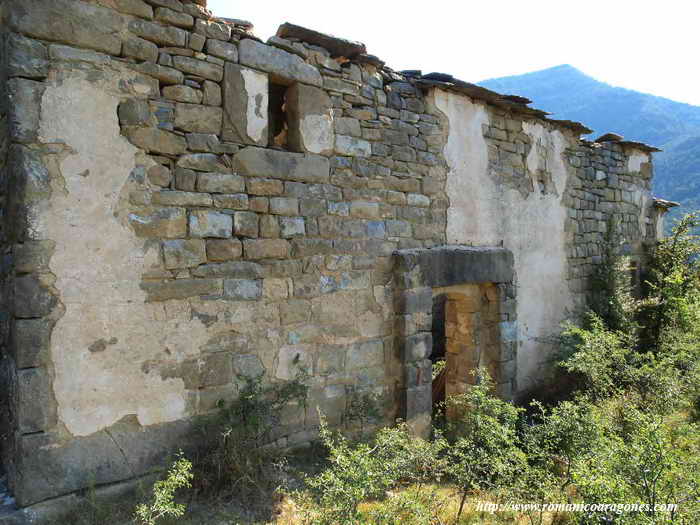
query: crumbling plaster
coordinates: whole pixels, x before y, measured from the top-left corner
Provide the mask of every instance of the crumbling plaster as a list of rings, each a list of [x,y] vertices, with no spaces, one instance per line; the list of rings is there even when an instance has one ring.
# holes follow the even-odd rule
[[[120,101],[119,83],[129,79],[117,73],[95,84],[88,75],[77,72],[48,84],[42,100],[40,140],[45,143],[65,144],[70,152],[59,165],[65,189],[53,192],[36,230],[37,237],[54,240],[57,246],[49,267],[56,278],[55,287],[66,310],[52,333],[51,350],[55,373],[53,385],[60,421],[73,436],[87,436],[111,425],[128,415],[135,414],[142,426],[178,420],[187,415],[187,399],[183,380],[179,378],[164,379],[157,373],[146,373],[143,364],[149,361],[180,361],[193,355],[207,341],[206,328],[200,320],[192,319],[188,309],[168,309],[168,305],[145,303],[146,294],[140,287],[142,275],[159,262],[159,246],[137,238],[128,225],[128,194],[133,184],[138,150],[120,135],[117,107]]]
[[[573,300],[567,284],[567,256],[565,246],[567,233],[563,230],[568,212],[562,202],[568,177],[563,154],[570,141],[559,130],[550,131],[538,123],[523,123],[523,130],[531,139],[533,146],[528,153],[526,164],[535,189],[524,199],[519,191],[498,183],[488,173],[488,146],[481,125],[490,123],[486,106],[459,94],[435,90],[432,95],[433,102],[449,121],[448,139],[444,151],[449,170],[446,189],[450,204],[447,216],[447,243],[481,246],[503,246],[513,252],[518,291],[517,314],[520,345],[517,352],[518,367],[517,382],[519,391],[525,390],[539,379],[542,367],[552,349],[545,341],[557,333],[561,323],[573,310]],[[545,171],[553,186],[552,191],[539,191],[536,176],[539,169]]]

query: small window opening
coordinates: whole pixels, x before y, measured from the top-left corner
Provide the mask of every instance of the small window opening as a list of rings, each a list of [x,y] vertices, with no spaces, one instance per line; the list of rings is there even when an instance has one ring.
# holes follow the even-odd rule
[[[269,125],[269,143],[272,147],[276,147],[282,149],[288,149],[288,127],[287,104],[287,94],[288,86],[271,83],[269,85],[269,113],[268,117]]]

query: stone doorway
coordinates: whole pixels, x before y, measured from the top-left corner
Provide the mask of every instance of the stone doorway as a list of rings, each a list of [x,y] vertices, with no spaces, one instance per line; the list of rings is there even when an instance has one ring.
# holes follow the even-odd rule
[[[478,368],[484,368],[496,384],[501,384],[501,340],[499,328],[500,319],[499,296],[499,288],[491,283],[457,285],[447,288],[434,289],[434,294],[444,297],[445,367],[442,380],[438,384],[444,388],[444,398],[466,392],[470,385],[476,384]]]
[[[485,366],[496,382],[500,395],[510,400],[515,390],[517,336],[516,303],[512,253],[502,248],[478,248],[463,246],[444,246],[430,249],[401,250],[395,253],[395,307],[397,319],[397,342],[399,414],[417,435],[428,436],[431,428],[433,401],[432,369],[434,350],[440,352],[444,343],[444,356],[448,362],[445,383],[445,394],[464,392],[474,379],[472,372],[480,366]],[[440,331],[434,332],[433,316],[444,303],[444,341],[440,341]],[[433,348],[434,333],[437,344]]]

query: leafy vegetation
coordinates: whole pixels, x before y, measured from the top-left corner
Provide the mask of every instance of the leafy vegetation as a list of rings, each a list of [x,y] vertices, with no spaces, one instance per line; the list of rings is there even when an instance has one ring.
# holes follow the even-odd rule
[[[193,477],[192,470],[192,463],[186,458],[181,455],[171,467],[166,478],[154,484],[152,502],[140,504],[136,507],[135,516],[137,522],[144,525],[156,525],[163,517],[180,517],[185,514],[186,508],[184,504],[175,502],[175,496],[178,489],[190,488]]]

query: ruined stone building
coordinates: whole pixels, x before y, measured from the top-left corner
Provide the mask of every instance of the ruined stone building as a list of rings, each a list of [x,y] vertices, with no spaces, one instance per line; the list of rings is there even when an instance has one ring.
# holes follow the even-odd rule
[[[132,480],[162,465],[168,454],[191,443],[194,417],[214,412],[220,400],[234,400],[244,377],[262,375],[265,382],[284,382],[306,373],[309,401],[288,410],[275,437],[281,447],[305,443],[317,436],[319,406],[333,425],[343,425],[348,405],[355,394],[374,393],[386,424],[402,417],[417,433],[425,433],[431,418],[431,360],[444,351],[448,360],[447,393],[464,391],[478,365],[488,368],[504,398],[521,396],[541,380],[559,324],[582,310],[609,231],[639,268],[647,246],[657,241],[666,204],[651,197],[652,147],[610,136],[593,143],[579,137],[591,131],[578,123],[552,119],[520,97],[499,94],[442,74],[393,71],[359,44],[286,23],[266,43],[255,37],[246,21],[213,18],[202,0],[5,0],[2,5],[1,223],[0,426],[3,467],[19,506],[28,506],[88,487]]]

